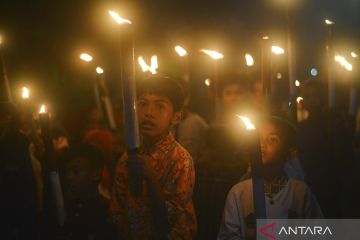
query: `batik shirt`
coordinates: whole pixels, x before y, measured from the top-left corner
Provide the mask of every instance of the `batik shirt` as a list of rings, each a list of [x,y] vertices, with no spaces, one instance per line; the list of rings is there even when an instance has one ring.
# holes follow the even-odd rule
[[[192,159],[188,152],[176,142],[171,134],[169,134],[144,152],[149,158],[149,165],[153,169],[160,184],[161,190],[165,199],[169,232],[168,239],[192,239],[196,229],[196,219],[192,201],[192,194],[195,182],[195,173]],[[129,184],[129,177],[126,165],[128,160],[126,153],[120,160],[115,173],[115,178],[111,208],[115,223],[119,226],[121,234],[126,239],[154,239],[155,235],[152,228],[151,217],[151,211],[145,181],[142,185],[142,193],[137,195],[132,193]]]

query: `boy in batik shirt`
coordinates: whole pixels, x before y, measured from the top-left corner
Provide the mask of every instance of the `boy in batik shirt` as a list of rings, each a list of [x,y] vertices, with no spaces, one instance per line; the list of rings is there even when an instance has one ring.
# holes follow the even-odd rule
[[[138,83],[137,102],[137,111],[140,131],[143,138],[143,144],[137,157],[129,160],[127,154],[123,155],[116,170],[112,197],[111,208],[114,220],[118,227],[120,239],[192,239],[196,229],[196,219],[192,201],[192,194],[195,182],[195,172],[191,156],[184,148],[175,141],[170,131],[171,127],[178,123],[181,119],[181,113],[184,97],[181,85],[175,80],[164,77],[154,77]]]
[[[306,184],[288,177],[284,171],[284,165],[294,147],[296,130],[286,121],[275,117],[269,117],[264,121],[260,131],[260,136],[262,159],[264,167],[264,181],[266,212],[268,219],[293,219],[322,218],[323,216],[318,204],[314,196]],[[255,239],[256,221],[254,212],[252,178],[240,182],[233,187],[228,194],[223,215],[223,219],[218,236],[218,240],[235,239]]]

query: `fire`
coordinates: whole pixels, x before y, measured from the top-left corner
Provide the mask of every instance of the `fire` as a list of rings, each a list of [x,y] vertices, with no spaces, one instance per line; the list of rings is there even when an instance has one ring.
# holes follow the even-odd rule
[[[182,56],[187,56],[188,53],[187,52],[184,48],[178,45],[176,46],[175,47],[175,51],[180,55],[178,56],[184,57]]]
[[[47,112],[47,110],[44,104],[43,104],[40,109],[39,113],[42,114],[48,113]]]
[[[97,73],[99,74],[103,74],[104,72],[104,71],[101,67],[97,67],[96,70]]]
[[[80,59],[84,61],[89,62],[93,60],[93,57],[90,55],[86,53],[82,53],[81,55],[80,53]]]
[[[132,22],[130,20],[122,18],[122,17],[118,15],[119,14],[114,11],[108,10],[108,12],[113,19],[119,24],[132,24]]]
[[[146,63],[142,56],[139,56],[138,58],[138,62],[141,67],[143,72],[149,71],[150,72],[153,74],[155,74],[157,73],[156,69],[158,68],[158,63],[156,54],[151,57],[151,64],[150,66],[146,64]]]
[[[272,46],[272,52],[277,55],[285,54],[283,53],[285,52],[284,49],[278,46]]]
[[[298,87],[301,85],[299,80],[296,80],[295,82],[295,86]]]
[[[351,52],[351,56],[354,58],[357,58],[358,56],[355,52]]]
[[[242,122],[246,125],[246,129],[249,130],[254,130],[256,129],[254,125],[250,120],[250,119],[244,116],[239,115],[235,115],[242,120]]]
[[[325,19],[325,23],[328,25],[333,25],[336,23],[334,21],[327,19]]]
[[[221,59],[224,57],[223,54],[220,53],[212,50],[210,50],[203,49],[200,51],[208,55],[212,58],[216,60]]]
[[[205,85],[208,87],[210,87],[211,83],[211,81],[208,77],[205,81]]]
[[[22,98],[24,99],[28,99],[29,97],[30,92],[28,88],[27,87],[23,87],[22,90]]]
[[[247,66],[253,66],[254,65],[254,61],[253,57],[249,54],[245,54],[245,58]]]
[[[303,98],[301,97],[297,97],[296,101],[298,102],[296,103],[299,103],[303,101]]]
[[[352,71],[352,64],[349,63],[343,56],[337,55],[334,57],[335,61],[336,61],[340,63],[340,65],[342,65],[346,70],[351,71]]]

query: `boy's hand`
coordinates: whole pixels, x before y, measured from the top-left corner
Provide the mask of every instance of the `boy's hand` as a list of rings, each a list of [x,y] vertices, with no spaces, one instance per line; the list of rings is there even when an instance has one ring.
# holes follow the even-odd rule
[[[150,157],[142,155],[135,155],[137,156],[129,157],[127,165],[128,166],[128,170],[130,175],[142,177],[146,179],[153,179],[154,175],[154,171],[153,170],[150,166],[149,164],[150,160]]]

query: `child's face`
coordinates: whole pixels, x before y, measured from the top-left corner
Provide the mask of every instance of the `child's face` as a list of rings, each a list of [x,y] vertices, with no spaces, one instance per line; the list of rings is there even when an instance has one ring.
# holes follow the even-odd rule
[[[237,105],[240,101],[242,95],[242,91],[240,86],[239,85],[234,83],[235,84],[230,84],[224,87],[223,92],[223,99],[224,107],[228,108],[232,108],[237,106]]]
[[[178,123],[181,119],[181,112],[174,112],[173,105],[167,97],[159,95],[151,94],[142,94],[137,101],[137,111],[140,129],[143,136],[151,139],[155,139],[164,135],[168,133],[170,126]]]
[[[269,163],[273,163],[276,161],[280,161],[282,157],[283,149],[283,144],[280,133],[276,126],[270,123],[266,123],[262,128],[260,132],[261,151],[262,153],[262,160],[265,165]]]
[[[71,159],[67,167],[66,178],[69,189],[72,194],[80,194],[86,191],[91,191],[93,187],[97,185],[100,177],[100,171],[98,171],[88,163],[88,159],[81,157],[76,157]]]

